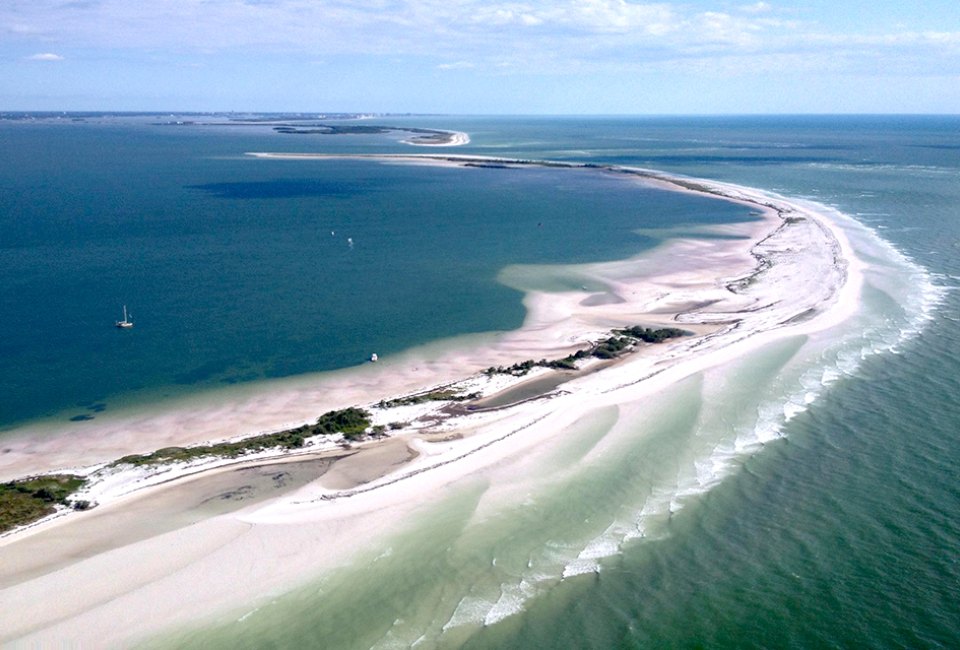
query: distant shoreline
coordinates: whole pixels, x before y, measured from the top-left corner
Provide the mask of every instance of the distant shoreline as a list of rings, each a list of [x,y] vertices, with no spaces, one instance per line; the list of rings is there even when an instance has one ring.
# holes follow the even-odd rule
[[[331,124],[325,121],[318,121],[311,119],[259,119],[251,120],[237,119],[224,122],[218,121],[176,121],[157,124],[160,126],[191,127],[195,126],[214,127],[267,127],[280,134],[308,136],[315,135],[375,135],[396,132],[407,133],[410,137],[400,142],[415,146],[437,146],[444,147],[465,145],[470,142],[469,134],[464,132],[420,127],[400,126],[384,124]],[[365,119],[358,116],[335,118],[354,120]]]

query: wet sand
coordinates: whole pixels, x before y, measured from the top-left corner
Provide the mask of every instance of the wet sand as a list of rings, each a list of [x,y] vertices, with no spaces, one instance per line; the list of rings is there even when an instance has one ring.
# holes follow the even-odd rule
[[[0,590],[50,572],[77,561],[191,525],[215,516],[229,514],[290,492],[320,478],[339,460],[346,455],[329,457],[235,468],[185,478],[162,489],[135,494],[125,500],[78,515],[68,526],[52,528],[14,542],[3,548],[0,566]]]

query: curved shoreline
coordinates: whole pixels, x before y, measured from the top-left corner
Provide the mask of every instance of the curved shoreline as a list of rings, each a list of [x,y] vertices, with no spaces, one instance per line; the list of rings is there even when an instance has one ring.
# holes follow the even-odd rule
[[[401,408],[424,424],[404,437],[417,457],[353,489],[312,485],[274,503],[208,522],[185,537],[189,540],[228,539],[214,551],[191,553],[188,565],[196,568],[161,579],[148,577],[110,592],[109,603],[91,608],[78,599],[57,605],[45,620],[18,620],[11,639],[67,618],[53,629],[89,632],[119,608],[143,609],[152,605],[143,599],[157,588],[171,600],[192,579],[227,565],[231,557],[247,557],[251,541],[226,534],[237,525],[274,539],[270,531],[339,521],[338,530],[325,533],[330,544],[339,544],[374,518],[380,531],[394,524],[420,500],[448,483],[537,444],[546,444],[560,427],[601,404],[616,404],[660,391],[695,372],[727,362],[774,339],[830,328],[854,313],[861,280],[860,267],[840,228],[813,208],[757,190],[727,184],[678,178],[651,171],[593,165],[536,162],[473,156],[357,156],[361,158],[463,165],[471,162],[587,168],[632,175],[642,182],[669,184],[673,189],[705,193],[755,206],[765,214],[762,222],[727,228],[751,233],[750,242],[672,242],[669,253],[704,259],[696,266],[658,276],[621,274],[634,260],[585,266],[599,277],[614,277],[616,294],[630,299],[620,303],[588,305],[589,292],[527,295],[529,316],[522,329],[505,335],[494,347],[474,352],[474,357],[520,361],[523,357],[568,349],[603,330],[595,323],[677,323],[699,327],[699,336],[633,355],[603,370],[571,380],[562,394],[509,406],[494,413],[471,413],[456,417],[439,417],[436,406]],[[277,590],[303,579],[304,567],[291,562],[256,570],[238,586],[223,576],[207,593],[191,595],[193,605],[185,615],[180,600],[160,603],[151,621],[155,630],[169,623],[169,616],[192,618],[197,610],[219,611],[258,596],[262,584]],[[128,499],[168,487],[183,477],[174,473],[159,481],[116,482],[113,493],[101,492],[102,508],[121,508]],[[30,603],[29,594],[62,581],[80,583],[99,563],[85,560],[14,588]],[[289,460],[290,454],[267,455],[179,468],[184,476],[219,471],[234,463],[264,463]],[[461,391],[479,387],[486,396],[517,382],[473,376],[451,382]],[[82,513],[3,539],[0,546],[29,541],[31,536],[89,515]],[[450,366],[460,366],[458,351],[428,386],[448,385]],[[256,154],[260,158],[341,158],[345,156]],[[409,392],[410,378],[400,393],[369,394],[365,402]],[[113,549],[103,561],[119,561],[125,556]],[[141,555],[157,545],[149,539],[140,544]],[[347,551],[341,548],[324,561],[341,560]],[[516,449],[499,443],[509,438],[518,440]],[[309,571],[317,571],[318,563],[307,561]],[[396,416],[380,414],[382,423]]]
[[[443,131],[442,133],[448,134],[448,138],[443,141],[433,141],[427,138],[417,138],[402,140],[402,143],[415,146],[436,147],[445,147],[462,146],[470,143],[470,138],[468,133],[456,131]]]

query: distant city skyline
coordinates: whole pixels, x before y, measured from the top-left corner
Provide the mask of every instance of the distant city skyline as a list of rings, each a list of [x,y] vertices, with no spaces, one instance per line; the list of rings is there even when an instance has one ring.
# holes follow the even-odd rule
[[[0,110],[334,111],[494,114],[960,113],[960,3],[952,0],[893,3],[833,0],[637,2],[622,0],[539,1],[405,0],[158,0],[147,4],[122,0],[5,0],[0,7]]]

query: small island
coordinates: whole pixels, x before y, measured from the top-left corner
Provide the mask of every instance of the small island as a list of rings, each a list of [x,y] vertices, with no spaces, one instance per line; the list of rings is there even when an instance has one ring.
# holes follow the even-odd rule
[[[226,119],[176,119],[164,122],[155,122],[154,126],[201,127],[251,127],[270,128],[278,134],[307,136],[322,135],[380,135],[392,133],[403,133],[411,135],[403,143],[416,146],[457,146],[469,143],[470,139],[467,133],[439,129],[381,124],[358,123],[359,121],[382,116],[378,115],[338,113],[319,115],[285,114],[272,114],[243,117],[231,116]],[[332,124],[330,120],[349,122]]]
[[[416,145],[439,146],[455,144],[455,140],[459,134],[452,132],[433,129],[380,125],[352,124],[340,124],[334,125],[323,123],[313,124],[286,124],[274,126],[273,130],[278,133],[294,135],[375,135],[396,132],[410,133],[413,137],[406,143]]]

